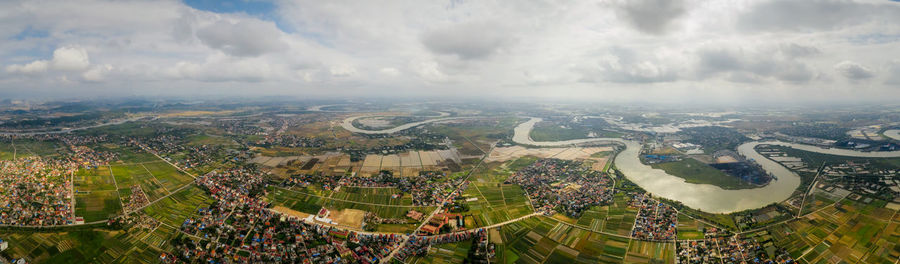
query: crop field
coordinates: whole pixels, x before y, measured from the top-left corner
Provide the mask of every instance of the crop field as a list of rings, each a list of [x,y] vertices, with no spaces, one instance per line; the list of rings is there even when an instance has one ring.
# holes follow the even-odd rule
[[[626,197],[624,193],[617,193],[614,197],[613,203],[609,205],[608,213],[607,217],[608,221],[602,225],[602,231],[608,233],[629,236],[635,221],[638,210],[627,205],[630,197]]]
[[[173,190],[193,181],[192,177],[178,170],[170,164],[161,161],[159,162],[152,162],[139,164],[149,173],[161,184],[168,190]]]
[[[197,211],[197,209],[209,206],[213,202],[213,198],[210,197],[198,188],[191,186],[180,191],[148,207],[143,210],[146,214],[160,221],[173,227],[180,227],[182,222]]]
[[[468,253],[471,248],[473,243],[472,240],[468,240],[455,243],[450,243],[437,245],[430,247],[426,256],[412,259],[407,262],[409,263],[445,263],[449,264],[462,263],[466,260]]]
[[[431,212],[436,207],[430,206],[394,205],[377,203],[376,199],[383,199],[384,195],[374,195],[368,196],[356,193],[353,197],[354,201],[348,200],[335,200],[335,197],[327,198],[333,191],[314,188],[306,188],[298,190],[278,188],[270,192],[268,199],[276,204],[282,205],[296,211],[312,214],[316,214],[320,208],[324,207],[332,210],[351,209],[355,209],[372,212],[383,218],[404,218],[409,210],[416,210],[420,212]],[[343,189],[338,192],[333,192],[334,196],[345,191]],[[366,192],[379,192],[377,191],[372,191],[370,187]],[[407,200],[410,204],[412,200]]]
[[[636,240],[632,240],[625,260],[626,263],[675,263],[675,247],[674,242],[663,243],[657,242],[652,242]]]
[[[146,162],[159,161],[159,158],[154,155],[143,150],[138,148],[132,147],[121,146],[112,144],[103,144],[93,147],[96,149],[102,151],[107,151],[117,153],[119,159],[118,163],[122,163],[126,164],[135,163]]]
[[[595,206],[584,212],[577,220],[578,221],[574,224],[584,227],[593,231],[598,232],[602,231],[605,221],[609,211],[609,206]]]
[[[17,157],[32,156],[42,156],[42,157],[58,155],[58,149],[62,147],[57,142],[53,141],[46,141],[26,139],[17,139],[12,142],[15,144],[16,155]]]
[[[387,205],[412,205],[412,199],[409,194],[402,194],[397,188],[367,188],[347,187],[343,187],[337,192],[333,192],[332,198],[336,199],[360,202]],[[394,194],[402,196],[399,198],[391,198]]]
[[[786,248],[789,254],[803,263],[817,263],[829,260],[835,257],[852,262],[859,261],[863,263],[890,263],[900,257],[898,222],[890,220],[897,215],[896,211],[862,204],[847,200],[841,200],[839,208],[829,207],[817,212],[807,215],[801,220],[773,226],[754,234],[777,241],[778,246]]]
[[[78,171],[73,178],[73,182],[75,193],[75,215],[84,217],[85,222],[93,222],[107,219],[111,216],[120,213],[122,209],[122,204],[119,197],[114,180],[109,171],[105,166],[100,168],[87,170],[83,169]]]
[[[690,240],[703,239],[705,238],[703,230],[704,230],[705,224],[690,217],[684,214],[678,214],[677,227],[676,225],[677,233],[677,239],[683,239]]]
[[[133,229],[128,232],[122,231],[113,231],[97,228],[84,227],[61,232],[6,231],[0,230],[0,237],[9,242],[10,248],[4,253],[16,258],[25,258],[31,263],[156,263],[161,252],[156,248],[149,246],[142,241],[143,236],[136,235]]]
[[[502,227],[499,232],[503,242],[497,245],[497,256],[495,260],[501,263],[623,263],[627,255],[629,261],[637,263],[674,263],[674,250],[673,244],[649,242],[633,243],[629,246],[630,238],[604,234],[570,226],[553,219],[544,217],[534,217]]]
[[[463,195],[464,198],[477,198],[478,200],[468,203],[470,210],[467,214],[472,215],[475,219],[477,226],[487,226],[524,216],[532,213],[533,211],[522,189],[516,185],[508,185],[497,183],[476,183],[471,183]]]
[[[134,185],[139,185],[150,201],[158,199],[170,193],[169,190],[165,189],[161,183],[145,168],[139,164],[133,164],[131,165],[121,165],[109,166],[109,168],[116,180],[120,189],[127,189]]]
[[[9,142],[0,142],[0,160],[13,160],[17,153],[12,141],[7,141]]]

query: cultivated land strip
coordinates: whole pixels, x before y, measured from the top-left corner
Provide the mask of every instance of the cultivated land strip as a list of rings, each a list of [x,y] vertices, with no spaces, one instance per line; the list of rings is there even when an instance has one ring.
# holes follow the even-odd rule
[[[404,205],[397,205],[381,204],[365,202],[348,200],[336,198],[322,196],[304,192],[285,188],[279,186],[275,186],[276,189],[280,189],[282,190],[305,195],[310,196],[331,200],[344,202],[351,203],[367,205],[373,206],[390,207],[416,208],[425,207],[432,207],[430,206]]]

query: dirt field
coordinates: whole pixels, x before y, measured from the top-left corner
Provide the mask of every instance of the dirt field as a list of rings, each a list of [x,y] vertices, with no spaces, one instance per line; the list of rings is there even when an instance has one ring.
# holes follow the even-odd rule
[[[486,160],[488,162],[503,162],[525,156],[533,156],[541,158],[556,158],[568,160],[582,159],[586,159],[590,158],[590,155],[599,152],[608,151],[612,151],[611,147],[572,148],[527,148],[520,146],[513,146],[511,147],[495,148]]]
[[[339,211],[335,210],[332,210],[329,218],[333,219],[337,223],[340,225],[352,227],[361,227],[365,215],[365,211],[360,210],[356,209],[344,209]]]
[[[289,208],[281,206],[276,206],[272,209],[275,211],[286,215],[296,217],[300,219],[302,219],[306,218],[311,215],[309,214],[293,210]]]

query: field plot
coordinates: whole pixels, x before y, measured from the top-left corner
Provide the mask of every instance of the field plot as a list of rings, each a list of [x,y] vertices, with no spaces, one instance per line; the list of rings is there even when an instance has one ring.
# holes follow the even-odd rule
[[[627,236],[631,234],[631,231],[635,221],[637,212],[638,212],[637,208],[630,207],[628,204],[630,197],[626,197],[625,193],[618,193],[614,196],[613,203],[609,205],[608,213],[607,217],[608,221],[602,226],[602,231],[609,233]]]
[[[684,239],[689,240],[704,239],[704,229],[706,225],[703,223],[683,214],[678,214],[677,227],[677,239]]]
[[[498,232],[502,241],[498,243],[493,237],[492,239],[497,245],[497,254],[495,261],[503,263],[625,263],[627,253],[630,262],[643,263],[674,263],[674,247],[669,243],[643,242],[642,244],[629,246],[629,238],[620,236],[604,234],[570,226],[553,219],[544,217],[534,217],[501,227]]]
[[[596,232],[600,232],[606,221],[606,217],[608,214],[609,206],[595,206],[584,212],[577,220],[575,224]]]
[[[412,205],[412,199],[410,195],[401,193],[397,188],[369,188],[347,187],[343,187],[337,192],[333,192],[330,198],[366,203],[385,205]],[[398,198],[393,198],[394,194],[400,197]]]
[[[126,164],[135,163],[146,162],[159,161],[159,158],[154,155],[143,150],[138,148],[121,146],[110,144],[103,144],[94,148],[102,151],[108,151],[113,152],[118,154],[119,159],[119,163],[128,163]]]
[[[475,218],[476,226],[488,226],[494,224],[521,217],[532,213],[533,211],[522,189],[516,185],[509,185],[498,183],[486,183],[472,182],[463,195],[466,199],[476,198],[477,200],[469,202],[470,211],[463,214],[471,215]]]
[[[896,215],[896,211],[846,200],[842,200],[837,208],[829,207],[806,216],[800,220],[770,227],[765,230],[753,234],[774,241],[779,246],[785,248],[792,257],[802,262],[811,263],[827,262],[835,257],[851,263],[857,262],[866,263],[887,263],[900,257],[900,249],[898,243],[897,222],[891,222],[891,218]]]
[[[409,263],[448,263],[446,264],[464,263],[472,246],[472,240],[467,240],[461,242],[436,245],[431,247],[428,251],[427,256],[416,258],[410,260]]]
[[[15,157],[17,153],[12,141],[3,141],[5,142],[0,142],[0,160],[11,160]]]
[[[392,202],[401,204],[393,204],[377,203],[380,201],[391,200],[390,196],[385,196],[385,190],[373,190],[373,188],[359,188],[356,193],[344,192],[343,187],[340,192],[334,192],[317,188],[300,188],[291,190],[289,189],[277,188],[270,192],[268,199],[272,202],[303,213],[316,214],[320,208],[324,207],[330,210],[355,209],[374,213],[380,217],[385,218],[398,218],[403,219],[409,210],[416,210],[420,212],[431,212],[436,207],[430,206],[411,206],[411,199],[392,199],[400,201]],[[383,193],[370,195],[367,193],[377,193],[381,192]],[[345,197],[340,200],[336,197]]]
[[[10,247],[4,253],[14,258],[24,258],[30,263],[156,263],[161,252],[158,248],[150,247],[142,242],[140,232],[134,229],[127,231],[111,231],[103,229],[96,229],[84,227],[60,232],[34,232],[30,231],[14,232],[0,231],[0,237],[9,242]]]
[[[46,141],[26,139],[17,139],[12,143],[14,143],[17,154],[16,156],[22,155],[22,157],[35,155],[44,157],[49,156],[53,156],[58,155],[59,148],[61,148],[57,142],[53,141]]]
[[[195,213],[198,208],[206,207],[213,203],[213,199],[198,188],[191,186],[164,199],[144,209],[145,213],[154,218],[173,227],[179,227],[187,217]]]
[[[161,162],[143,163],[141,164],[152,176],[168,190],[173,190],[186,184],[190,183],[193,179],[192,177],[178,170],[174,167],[167,163],[160,161]]]
[[[107,219],[111,216],[120,213],[122,209],[122,205],[114,180],[107,167],[101,167],[97,169],[86,170],[82,169],[73,177],[73,181],[76,201],[75,208],[75,215],[84,217],[85,222],[93,222]]]
[[[134,185],[139,185],[150,201],[158,199],[170,193],[145,167],[140,164],[132,164],[130,165],[121,165],[109,166],[110,169],[118,184],[121,192],[124,189],[128,189]]]
[[[627,263],[675,263],[675,246],[673,242],[664,243],[643,241],[637,240],[632,240],[625,261]]]

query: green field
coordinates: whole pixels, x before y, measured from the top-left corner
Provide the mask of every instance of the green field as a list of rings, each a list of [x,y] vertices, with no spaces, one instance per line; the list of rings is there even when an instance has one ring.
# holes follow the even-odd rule
[[[75,193],[75,215],[84,217],[85,222],[93,222],[107,219],[112,216],[122,212],[122,204],[116,189],[114,179],[110,174],[108,169],[102,167],[99,169],[79,170],[73,178],[73,182]]]
[[[378,203],[378,200],[384,198],[384,196],[378,195],[364,196],[360,194],[355,194],[354,201],[335,200],[335,197],[327,198],[331,191],[314,188],[305,188],[298,190],[291,190],[280,188],[271,190],[267,198],[277,205],[281,205],[292,209],[298,211],[311,214],[317,213],[320,208],[325,207],[332,210],[351,209],[355,209],[372,212],[383,218],[395,218],[404,219],[409,210],[416,210],[420,212],[430,212],[436,207],[430,206],[395,205]],[[344,190],[334,193],[336,196]]]
[[[180,227],[185,219],[196,212],[198,208],[206,207],[213,203],[213,199],[207,195],[199,188],[191,186],[173,194],[167,198],[160,201],[145,208],[143,212],[150,216],[159,220],[163,223],[173,227]]]
[[[685,179],[687,183],[708,184],[714,185],[725,189],[740,189],[755,188],[756,186],[746,182],[736,177],[727,174],[706,164],[691,158],[684,158],[683,160],[650,165],[655,169],[661,169],[674,176]]]
[[[606,138],[607,137],[621,137],[623,133],[601,130],[597,130],[585,127],[570,127],[564,128],[558,125],[538,123],[530,133],[531,138],[536,141],[562,141],[567,140],[587,138],[590,132],[594,131],[597,132],[596,137]]]
[[[80,227],[76,228],[68,228],[64,231],[36,232],[32,230],[22,231],[0,230],[0,237],[9,242],[10,247],[4,254],[16,258],[25,258],[31,263],[158,263],[158,258],[161,253],[160,248],[171,250],[167,247],[150,246],[144,241],[146,231],[132,229],[127,232],[120,230],[111,230],[89,227]]]
[[[17,153],[12,141],[7,141],[9,142],[0,142],[0,160],[12,160]]]

